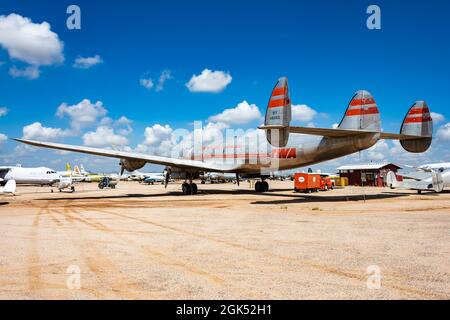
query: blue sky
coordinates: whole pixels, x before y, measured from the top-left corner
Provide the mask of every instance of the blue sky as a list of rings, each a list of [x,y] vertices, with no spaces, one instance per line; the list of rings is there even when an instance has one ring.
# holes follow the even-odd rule
[[[0,26],[0,107],[7,108],[7,114],[0,117],[0,133],[10,137],[21,137],[25,126],[38,122],[45,128],[61,129],[57,141],[85,144],[84,134],[96,131],[105,116],[111,119],[106,126],[118,134],[121,129],[129,145],[134,148],[145,140],[144,130],[157,124],[191,129],[193,120],[208,122],[208,118],[245,101],[258,107],[263,114],[270,92],[278,76],[289,76],[292,103],[307,106],[317,112],[313,118],[299,124],[329,127],[340,120],[353,93],[359,89],[367,89],[373,94],[381,112],[383,130],[397,133],[405,113],[415,100],[425,99],[433,112],[440,114],[435,131],[441,130],[429,153],[420,157],[396,153],[395,145],[390,142],[380,147],[376,156],[365,155],[364,161],[381,160],[380,153],[385,154],[388,161],[401,156],[403,161],[450,161],[449,145],[450,131],[448,105],[450,98],[450,56],[449,31],[450,5],[449,1],[276,1],[30,1],[6,1],[0,3],[0,14],[5,18],[14,12],[34,24],[48,22],[59,43],[63,43],[59,58],[54,56],[52,62],[30,64],[30,58],[18,58],[7,49],[17,44],[10,39],[2,42]],[[0,164],[52,165],[58,169],[67,161],[89,161],[87,156],[67,155],[17,148],[17,142],[7,141],[0,145]],[[89,99],[93,103],[100,101],[107,114],[98,116],[97,122],[84,125],[75,134],[69,113],[58,118],[57,109],[63,103],[73,107],[84,99]],[[192,92],[186,85],[194,75],[199,75],[206,69],[231,76],[232,80],[218,92]],[[66,26],[66,9],[71,3],[81,7],[81,30],[69,30]],[[381,7],[381,30],[369,30],[366,26],[366,9],[371,3]],[[97,57],[101,62],[86,68],[73,67],[77,58]],[[28,79],[10,70],[22,70],[33,65],[40,72],[39,77]],[[90,162],[94,169],[113,168],[117,161]],[[159,77],[165,71],[171,76],[156,90]],[[122,127],[114,123],[123,116],[133,122]],[[140,84],[140,79],[152,79],[153,87],[148,89]],[[259,119],[238,126],[246,128],[257,127]],[[357,161],[350,157],[344,161]]]

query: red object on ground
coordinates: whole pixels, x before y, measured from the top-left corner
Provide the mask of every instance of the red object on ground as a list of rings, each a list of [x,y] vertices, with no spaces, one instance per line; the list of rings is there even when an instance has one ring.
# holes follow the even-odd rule
[[[305,192],[309,192],[318,191],[321,187],[321,177],[319,174],[303,173],[296,173],[294,176],[294,190],[296,191]]]
[[[330,177],[321,177],[321,181],[320,190],[325,191],[333,189],[333,183]]]

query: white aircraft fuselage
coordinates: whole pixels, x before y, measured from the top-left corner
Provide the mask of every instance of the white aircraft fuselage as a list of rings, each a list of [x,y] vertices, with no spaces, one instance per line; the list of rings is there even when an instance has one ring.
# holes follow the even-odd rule
[[[4,181],[15,180],[17,184],[43,185],[47,185],[51,186],[60,181],[60,176],[53,170],[49,168],[43,167],[32,168],[16,167],[0,167],[0,176]]]

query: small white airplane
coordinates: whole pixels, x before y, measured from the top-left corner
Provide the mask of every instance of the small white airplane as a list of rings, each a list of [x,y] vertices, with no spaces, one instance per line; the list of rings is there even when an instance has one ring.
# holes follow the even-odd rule
[[[225,161],[231,157],[224,152],[220,154],[209,154],[200,149],[201,154],[192,153],[191,157],[165,157],[139,153],[89,147],[23,139],[13,139],[19,142],[39,147],[83,153],[120,159],[121,175],[126,170],[130,172],[141,169],[148,163],[166,166],[165,183],[166,187],[171,176],[186,180],[182,185],[183,195],[197,194],[197,186],[192,180],[205,172],[234,173],[238,184],[240,175],[260,179],[255,185],[255,192],[265,192],[269,190],[267,179],[271,172],[299,168],[334,159],[370,148],[381,139],[397,139],[405,150],[415,153],[425,152],[432,143],[432,120],[429,107],[424,100],[416,101],[406,114],[399,133],[387,133],[381,131],[381,122],[378,107],[372,95],[366,90],[357,91],[353,96],[337,129],[291,126],[291,102],[287,77],[278,80],[271,94],[267,108],[264,126],[258,127],[265,132],[268,148],[263,152],[249,152],[245,145],[238,149],[244,151],[231,155],[232,162]],[[303,144],[289,138],[297,134],[311,135],[311,141]]]
[[[164,182],[165,176],[165,174],[163,173],[155,173],[149,172],[149,173],[137,171],[137,170],[129,174],[129,179],[133,180],[134,181],[145,181],[147,178],[149,181],[158,182]]]
[[[16,181],[14,180],[9,180],[4,187],[0,187],[0,194],[14,194],[16,191]]]
[[[387,185],[392,188],[413,190],[417,190],[419,194],[423,191],[433,191],[438,193],[442,192],[446,188],[450,188],[450,163],[435,163],[422,165],[418,167],[407,166],[416,169],[416,172],[408,173],[398,173],[396,174],[403,177],[403,181],[398,181],[395,173],[391,171],[387,173]]]
[[[44,167],[30,168],[26,168],[19,166],[14,166],[8,167],[3,165],[0,169],[0,177],[3,181],[2,183],[6,181],[14,180],[18,184],[22,184],[37,185],[46,186],[44,185],[52,186],[60,181],[60,175],[57,174],[57,172],[49,168]]]

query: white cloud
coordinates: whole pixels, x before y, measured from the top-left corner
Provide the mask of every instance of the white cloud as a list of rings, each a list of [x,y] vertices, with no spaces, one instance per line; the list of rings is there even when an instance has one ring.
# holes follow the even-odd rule
[[[449,122],[444,125],[443,125],[439,128],[437,132],[437,136],[439,139],[446,140],[450,140],[450,122]]]
[[[171,72],[170,70],[164,70],[161,74],[158,80],[158,82],[155,89],[157,91],[162,91],[164,87],[165,82],[168,80],[172,79]]]
[[[156,90],[158,92],[163,90],[164,88],[165,83],[169,80],[173,78],[170,70],[166,69],[167,70],[163,70],[159,77],[155,85],[155,81],[152,78],[148,77],[144,77],[139,80],[141,86],[142,86],[150,90],[151,89],[155,88],[155,92]]]
[[[103,62],[102,57],[101,59],[100,55],[96,55],[92,57],[84,57],[78,56],[75,61],[73,65],[73,67],[81,69],[88,69],[94,66]]]
[[[338,123],[334,123],[333,125],[332,123],[332,128],[334,129],[338,128],[339,124]]]
[[[144,135],[145,137],[144,144],[152,146],[159,144],[163,141],[165,140],[169,140],[171,139],[171,135],[173,131],[171,127],[168,125],[163,126],[159,124],[156,124],[151,127],[146,127],[145,130]]]
[[[36,66],[29,66],[22,69],[20,69],[15,66],[14,66],[9,69],[9,73],[13,78],[17,78],[21,77],[29,80],[33,80],[39,78],[40,74],[40,69]]]
[[[59,128],[44,127],[40,122],[35,122],[32,124],[28,125],[23,128],[23,138],[26,139],[36,140],[51,141],[64,137],[71,135],[70,131]]]
[[[226,109],[222,112],[209,118],[209,121],[216,122],[221,122],[229,124],[246,124],[253,121],[259,120],[262,116],[258,108],[255,104],[250,104],[244,100],[235,107],[233,108]]]
[[[77,104],[73,105],[69,105],[65,102],[58,107],[56,115],[61,118],[67,115],[70,119],[72,128],[78,130],[85,127],[92,125],[96,123],[98,118],[105,116],[107,114],[107,110],[103,106],[103,104],[100,100],[93,104],[89,99],[85,99]]]
[[[306,105],[292,105],[292,120],[295,121],[305,122],[309,122],[319,113],[313,109]]]
[[[19,60],[35,66],[44,65],[50,65],[63,62],[64,58],[63,53],[63,43],[59,38],[57,34],[52,31],[50,24],[46,22],[38,23],[33,23],[30,19],[14,13],[7,16],[0,16],[0,45],[8,51],[10,58]]]
[[[9,110],[5,107],[0,107],[0,117],[5,116],[7,115],[8,111]]]
[[[431,112],[431,117],[434,123],[438,123],[445,120],[445,118],[442,114],[434,112]]]
[[[379,140],[376,144],[367,150],[367,157],[369,161],[373,160],[374,161],[378,161],[385,160],[387,156],[390,149],[388,143],[384,140]]]
[[[128,144],[128,139],[121,135],[115,133],[113,129],[106,126],[99,126],[95,132],[88,132],[83,135],[83,139],[84,145],[88,146],[99,147],[123,146]]]
[[[7,136],[3,134],[0,133],[0,145],[7,141]]]
[[[217,93],[222,91],[230,84],[232,80],[232,76],[228,73],[221,71],[213,71],[208,69],[204,69],[200,75],[193,75],[192,77],[186,85],[190,92],[206,92]]]
[[[139,81],[141,86],[142,86],[148,89],[152,89],[154,86],[153,80],[149,78],[141,78]]]

